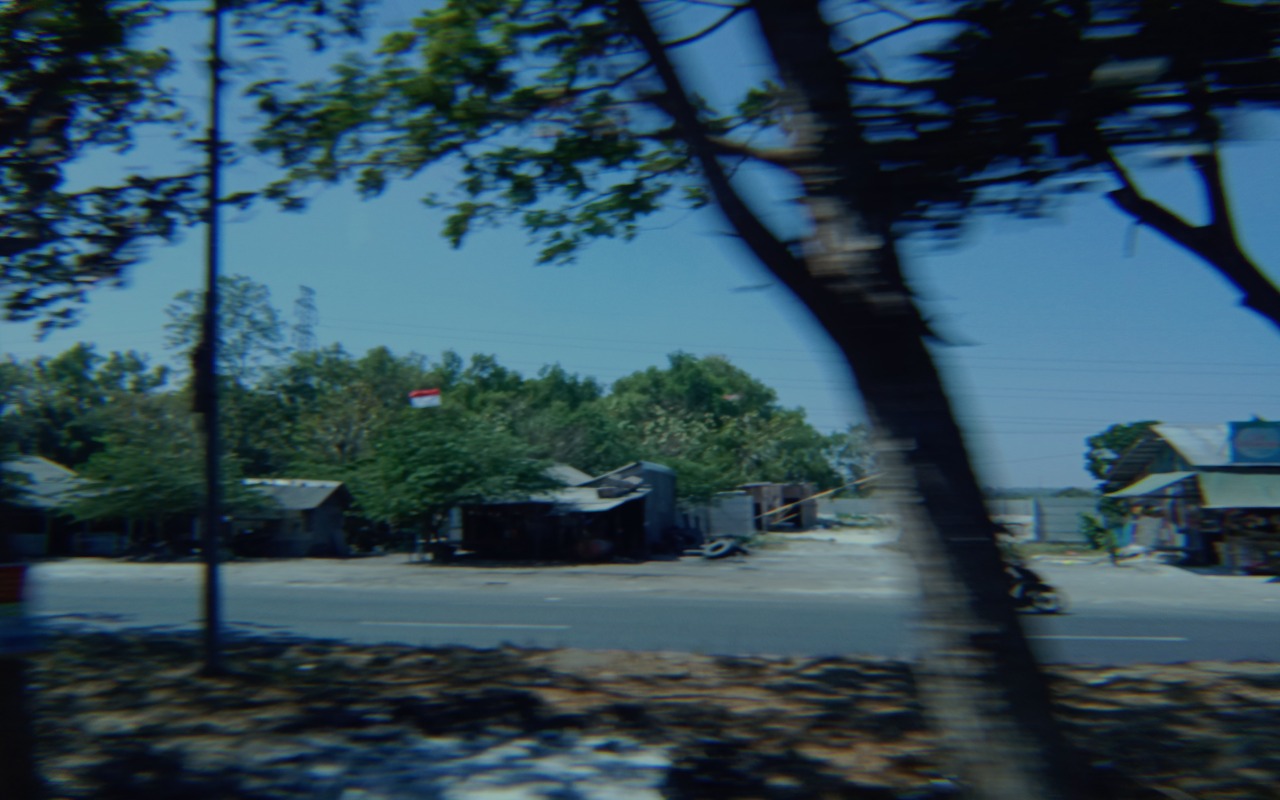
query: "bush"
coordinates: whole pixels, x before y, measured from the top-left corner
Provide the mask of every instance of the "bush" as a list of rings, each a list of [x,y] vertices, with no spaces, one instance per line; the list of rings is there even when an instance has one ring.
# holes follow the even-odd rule
[[[1093,549],[1110,549],[1114,547],[1115,539],[1113,531],[1109,528],[1096,515],[1083,513],[1079,515],[1081,520],[1081,532]]]

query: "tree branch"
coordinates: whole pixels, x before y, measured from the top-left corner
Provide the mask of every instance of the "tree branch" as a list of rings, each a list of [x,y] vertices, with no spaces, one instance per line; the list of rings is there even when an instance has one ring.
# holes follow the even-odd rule
[[[731,10],[718,20],[699,32],[680,39],[665,43],[664,48],[670,49],[694,43],[708,36],[723,26],[747,8],[746,4],[734,5]]]
[[[1212,143],[1208,147],[1207,152],[1190,156],[1189,160],[1199,176],[1204,187],[1209,216],[1209,226],[1222,235],[1234,239],[1236,235],[1230,211],[1229,202],[1225,188],[1217,145]]]
[[[664,86],[664,108],[682,132],[696,159],[701,166],[712,193],[736,234],[760,261],[771,269],[777,277],[803,301],[815,308],[829,304],[807,271],[803,261],[763,223],[733,186],[718,158],[717,150],[700,121],[697,110],[685,91],[683,84],[639,0],[621,0],[619,8],[627,24],[648,53]]]
[[[1108,193],[1107,197],[1115,206],[1142,224],[1148,225],[1184,248],[1197,252],[1202,248],[1203,231],[1157,203],[1144,196],[1131,176],[1109,149],[1103,154],[1106,165],[1121,184],[1121,188]]]
[[[851,75],[846,78],[848,83],[860,86],[911,89],[921,89],[933,85],[937,81],[915,81],[899,80],[877,77],[870,77]]]
[[[737,155],[757,160],[787,169],[792,170],[802,162],[803,152],[794,148],[753,148],[741,142],[723,137],[708,137],[708,142],[717,152],[727,155]]]
[[[912,22],[915,18],[893,7],[889,4],[884,2],[879,2],[876,0],[868,0],[867,4],[875,8],[878,12],[890,15],[907,22]]]
[[[804,161],[805,153],[797,148],[758,148],[741,141],[722,136],[703,133],[704,137],[713,150],[720,155],[741,157],[773,165],[792,172]],[[650,134],[637,135],[636,137],[655,141],[666,142],[684,139],[681,128],[678,124]],[[670,102],[665,102],[661,99],[654,99],[649,102],[665,113],[671,113]]]
[[[1217,145],[1221,134],[1220,124],[1211,112],[1207,90],[1202,81],[1192,83],[1188,90],[1188,105],[1193,116],[1196,132],[1207,144],[1205,152],[1193,154],[1189,159],[1200,178],[1204,188],[1209,217],[1208,225],[1217,234],[1234,242],[1236,238],[1223,178]]]
[[[1265,318],[1276,328],[1280,328],[1280,290],[1262,270],[1242,249],[1229,216],[1229,209],[1217,153],[1215,149],[1207,155],[1194,157],[1192,161],[1205,183],[1209,199],[1211,221],[1205,226],[1195,226],[1140,193],[1131,177],[1109,150],[1104,159],[1123,187],[1108,194],[1108,199],[1119,209],[1141,224],[1148,225],[1170,240],[1205,261],[1242,293],[1241,305],[1254,311]]]
[[[792,170],[800,164],[804,156],[804,152],[797,148],[757,148],[740,141],[724,137],[707,135],[707,141],[719,154],[740,156],[760,161],[789,170]]]
[[[965,24],[961,19],[948,16],[917,19],[905,24],[871,36],[836,53],[839,56],[843,57],[875,45],[880,42],[897,35],[908,31],[933,24],[943,23],[952,24]]]

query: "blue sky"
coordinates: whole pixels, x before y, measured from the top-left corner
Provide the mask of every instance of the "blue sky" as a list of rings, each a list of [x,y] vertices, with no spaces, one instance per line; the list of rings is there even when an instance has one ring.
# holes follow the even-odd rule
[[[275,303],[289,314],[300,284],[317,290],[320,344],[337,342],[355,354],[377,345],[436,356],[443,350],[494,353],[503,364],[529,374],[548,363],[608,381],[664,360],[674,350],[723,355],[776,389],[784,405],[805,407],[813,424],[830,431],[860,418],[858,400],[838,357],[798,304],[779,287],[740,291],[772,281],[729,236],[714,210],[661,215],[636,241],[596,243],[570,267],[534,267],[535,250],[516,229],[479,231],[458,251],[439,238],[441,215],[418,202],[427,187],[447,188],[447,170],[363,203],[342,187],[319,193],[305,214],[286,214],[267,207],[226,214],[224,272],[245,274],[271,287]],[[992,219],[980,221],[958,249],[910,244],[909,273],[936,328],[950,343],[937,348],[984,481],[1002,486],[1090,485],[1082,466],[1083,439],[1113,422],[1149,419],[1210,422],[1280,416],[1280,332],[1238,306],[1235,292],[1206,267],[1146,230],[1133,236],[1130,223],[1096,195],[1082,195],[1054,219],[1032,222]],[[78,327],[36,342],[32,325],[0,324],[0,349],[21,358],[60,351],[78,341],[94,342],[102,352],[137,348],[163,360],[163,309],[176,293],[202,283],[202,231],[192,230],[180,245],[158,248],[131,273],[128,289],[95,292]],[[1280,236],[1274,219],[1280,163],[1275,131],[1258,125],[1256,140],[1227,150],[1228,176],[1240,228],[1249,251],[1263,264],[1280,265]],[[1193,214],[1199,205],[1189,180],[1175,170],[1139,173],[1149,193]],[[231,183],[250,186],[269,172],[252,159],[233,170]],[[163,142],[153,142],[125,158],[137,163],[174,157]]]

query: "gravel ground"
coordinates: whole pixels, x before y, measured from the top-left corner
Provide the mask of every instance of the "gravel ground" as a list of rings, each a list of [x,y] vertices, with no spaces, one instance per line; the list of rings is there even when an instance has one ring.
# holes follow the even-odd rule
[[[225,584],[313,585],[400,590],[467,588],[507,579],[555,583],[566,590],[607,588],[610,592],[678,591],[696,594],[736,593],[748,589],[785,593],[798,592],[868,596],[903,595],[911,591],[909,568],[901,554],[892,548],[896,532],[862,529],[804,534],[772,534],[750,555],[711,560],[695,557],[634,563],[573,564],[464,562],[450,565],[410,564],[404,554],[345,559],[306,559],[230,561],[221,570]],[[133,562],[94,558],[78,558],[39,563],[36,578],[67,580],[90,576],[95,580],[149,581],[197,583],[204,570],[200,563]]]

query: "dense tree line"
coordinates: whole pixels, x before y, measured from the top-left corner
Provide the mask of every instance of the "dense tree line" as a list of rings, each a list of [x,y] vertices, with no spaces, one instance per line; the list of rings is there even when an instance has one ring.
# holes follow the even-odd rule
[[[286,348],[283,315],[273,308],[265,288],[242,275],[224,278],[224,336],[230,343],[222,379],[226,405],[226,484],[231,511],[253,505],[254,497],[240,489],[240,477],[293,477],[345,480],[357,498],[359,512],[371,520],[397,526],[432,527],[457,502],[519,494],[543,485],[542,468],[556,461],[596,474],[640,458],[667,464],[677,471],[681,496],[696,501],[748,481],[809,481],[830,489],[862,476],[870,467],[861,430],[825,435],[808,423],[802,410],[782,407],[774,391],[722,357],[673,353],[666,367],[652,367],[619,379],[610,387],[552,364],[527,377],[480,353],[467,359],[450,350],[435,358],[377,347],[357,357],[337,345],[314,349]],[[134,351],[103,354],[83,342],[56,356],[0,362],[0,437],[18,452],[43,456],[73,468],[111,490],[90,495],[72,510],[87,518],[128,517],[146,520],[197,513],[202,498],[200,450],[192,408],[190,379]],[[199,304],[195,294],[182,294],[169,309],[169,345],[185,352],[195,343],[189,332]],[[410,390],[440,388],[444,400],[439,408],[413,409],[406,402]]]

